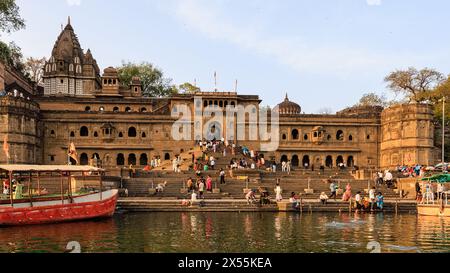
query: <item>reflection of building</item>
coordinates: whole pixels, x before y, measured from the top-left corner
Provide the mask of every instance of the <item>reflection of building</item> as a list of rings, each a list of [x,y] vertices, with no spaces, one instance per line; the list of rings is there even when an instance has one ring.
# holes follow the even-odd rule
[[[0,90],[17,90],[27,95],[23,98],[11,96],[0,98],[0,136],[3,141],[3,134],[8,134],[11,147],[17,158],[11,158],[12,162],[27,163],[62,164],[67,163],[67,149],[71,140],[76,144],[80,164],[94,164],[94,157],[104,168],[113,169],[129,164],[144,165],[154,156],[159,156],[163,159],[171,159],[175,155],[192,148],[195,141],[174,141],[172,137],[172,126],[177,119],[171,116],[171,112],[176,113],[178,104],[186,105],[193,112],[211,105],[219,107],[242,105],[252,114],[257,113],[261,101],[257,95],[239,95],[233,92],[202,92],[194,94],[181,94],[166,98],[143,98],[140,78],[133,78],[126,89],[119,81],[117,71],[111,67],[105,68],[102,74],[90,50],[84,52],[69,22],[57,39],[50,58],[44,69],[44,90],[34,87],[11,69],[0,66]],[[378,107],[359,107],[346,109],[334,115],[322,115],[302,114],[301,107],[287,97],[276,108],[280,116],[280,145],[277,151],[264,154],[268,157],[274,157],[278,160],[291,160],[294,166],[304,165],[304,163],[334,167],[341,163],[351,166],[368,167],[387,167],[418,162],[422,164],[432,164],[433,136],[432,116],[428,106],[424,105],[399,106],[384,110]],[[206,125],[208,118],[190,122],[192,139],[196,138],[195,129]],[[212,125],[213,131],[223,133],[230,127],[236,135],[236,124],[225,124],[223,128]],[[260,144],[258,140],[238,142],[257,150]],[[0,162],[6,162],[4,153],[0,153]],[[200,103],[195,100],[196,96],[202,96]],[[247,118],[246,125],[253,122]],[[246,130],[248,139],[249,130],[247,125]]]

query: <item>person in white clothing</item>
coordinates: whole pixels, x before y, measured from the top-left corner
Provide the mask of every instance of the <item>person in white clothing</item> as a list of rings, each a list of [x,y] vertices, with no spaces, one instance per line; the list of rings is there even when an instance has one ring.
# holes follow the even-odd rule
[[[282,201],[283,197],[282,196],[282,190],[280,184],[279,186],[279,182],[277,182],[275,190],[276,196],[276,201],[278,202]]]

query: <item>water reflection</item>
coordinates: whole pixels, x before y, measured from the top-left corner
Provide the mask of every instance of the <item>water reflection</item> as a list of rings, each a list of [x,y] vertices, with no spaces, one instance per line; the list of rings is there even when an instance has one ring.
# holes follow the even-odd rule
[[[6,228],[0,228],[0,252],[63,252],[69,241],[80,241],[82,252],[247,252],[368,252],[367,245],[371,241],[380,242],[381,252],[448,252],[450,248],[450,239],[447,234],[450,230],[450,219],[431,217],[418,217],[414,215],[354,214],[310,214],[276,213],[157,213],[121,214],[106,220],[52,225]]]

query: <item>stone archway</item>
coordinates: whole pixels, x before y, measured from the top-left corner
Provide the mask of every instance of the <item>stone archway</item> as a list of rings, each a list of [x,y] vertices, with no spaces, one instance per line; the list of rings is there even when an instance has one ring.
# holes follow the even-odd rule
[[[310,159],[308,155],[304,155],[302,162],[302,165],[304,168],[306,163],[309,168],[310,164]]]
[[[326,159],[325,163],[326,167],[331,168],[333,167],[333,159],[331,155],[330,155],[326,157]]]
[[[353,156],[349,156],[347,160],[347,167],[354,167],[355,163],[354,161],[354,157]]]
[[[299,159],[298,155],[293,155],[291,162],[291,165],[294,167],[298,167],[299,165]]]
[[[282,155],[280,161],[281,162],[287,162],[288,160],[288,156],[286,155]]]
[[[339,167],[339,164],[344,163],[344,161],[343,156],[338,156],[336,160],[336,166]]]

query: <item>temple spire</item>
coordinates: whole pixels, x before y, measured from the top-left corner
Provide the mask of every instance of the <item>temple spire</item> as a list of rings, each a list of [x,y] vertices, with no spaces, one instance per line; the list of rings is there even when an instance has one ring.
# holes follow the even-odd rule
[[[68,18],[68,23],[66,24],[71,25],[71,19],[69,15]]]
[[[288,94],[286,91],[285,101],[289,101]]]

